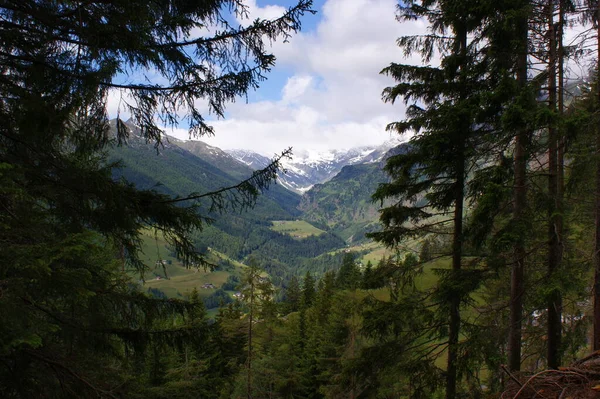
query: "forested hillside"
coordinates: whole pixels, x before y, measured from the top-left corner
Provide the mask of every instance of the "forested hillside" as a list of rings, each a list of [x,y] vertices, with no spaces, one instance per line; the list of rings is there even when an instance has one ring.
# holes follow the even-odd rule
[[[326,253],[345,247],[345,242],[331,233],[315,236],[309,236],[300,240],[294,239],[288,234],[276,232],[272,229],[273,221],[292,220],[300,215],[300,196],[282,187],[275,182],[256,200],[251,209],[240,212],[227,212],[227,208],[211,210],[211,201],[198,203],[204,215],[212,219],[210,223],[192,235],[196,248],[206,251],[211,248],[239,262],[245,262],[250,257],[256,257],[279,287],[294,275],[300,275],[310,271],[319,275],[336,266],[329,264],[333,258]],[[168,136],[158,148],[141,137],[139,128],[132,124],[125,123],[129,133],[127,146],[115,147],[110,153],[111,159],[121,163],[122,167],[114,170],[115,178],[124,178],[140,189],[155,189],[168,195],[179,196],[194,192],[209,192],[236,185],[241,180],[249,178],[254,171],[217,148],[198,141],[183,142]],[[116,135],[115,121],[110,121]],[[323,254],[322,261],[313,260]],[[146,251],[152,251],[150,246]]]
[[[194,192],[208,192],[235,185],[252,176],[253,171],[224,153],[215,155],[198,151],[202,142],[190,142],[184,143],[167,136],[160,146],[156,147],[140,136],[140,129],[131,123],[123,123],[129,131],[128,145],[116,147],[110,153],[111,159],[122,162],[123,167],[115,170],[116,176],[122,176],[142,189],[155,188],[173,195],[180,196]],[[243,217],[259,220],[288,219],[298,215],[297,207],[301,197],[285,189],[274,182],[257,201],[251,214],[247,213]],[[210,212],[210,202],[204,204],[206,214]],[[116,134],[115,120],[112,120],[113,133]],[[217,209],[214,217],[221,212]],[[189,151],[184,148],[190,148],[196,152]]]
[[[317,184],[303,195],[299,208],[302,212],[302,218],[319,226],[325,226],[349,243],[360,243],[366,240],[365,234],[379,228],[378,217],[381,204],[375,201],[371,197],[379,185],[390,180],[384,170],[385,161],[392,155],[407,151],[408,145],[402,145],[388,151],[379,162],[344,166],[340,172],[330,180],[322,184]]]

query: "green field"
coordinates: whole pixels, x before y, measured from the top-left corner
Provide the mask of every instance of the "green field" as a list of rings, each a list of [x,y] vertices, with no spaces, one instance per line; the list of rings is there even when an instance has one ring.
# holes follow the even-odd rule
[[[224,271],[206,272],[200,269],[193,269],[184,269],[180,275],[167,279],[162,278],[159,280],[155,279],[146,281],[144,285],[146,287],[157,288],[164,292],[168,297],[187,296],[195,288],[197,288],[201,296],[208,296],[216,290],[210,288],[206,289],[201,288],[203,284],[210,283],[219,288],[226,280],[231,273]]]
[[[295,238],[300,239],[308,237],[312,235],[316,235],[317,236],[324,233],[324,231],[312,225],[305,221],[299,220],[291,221],[287,221],[273,221],[271,229],[278,232],[282,233],[287,234]]]
[[[198,289],[200,296],[204,297],[213,294],[217,289],[201,287],[205,284],[212,284],[219,289],[231,274],[240,275],[246,266],[216,251],[210,249],[206,258],[208,262],[216,264],[221,260],[228,260],[233,266],[231,270],[208,271],[203,268],[186,267],[174,257],[165,241],[160,235],[156,237],[151,231],[144,231],[143,236],[142,253],[140,257],[142,261],[147,267],[143,277],[144,290],[151,288],[159,289],[171,298],[179,298],[187,296],[194,288]],[[135,278],[139,278],[139,273],[131,271],[131,275]]]
[[[420,240],[414,239],[409,239],[395,250],[387,248],[382,244],[377,242],[372,241],[347,248],[350,252],[359,252],[368,251],[362,256],[358,260],[365,264],[370,261],[373,265],[377,265],[382,258],[392,256],[398,252],[402,254],[405,253],[412,252],[416,254],[415,252],[420,245]]]
[[[362,263],[366,265],[370,261],[373,265],[377,265],[380,260],[384,257],[392,256],[394,253],[393,251],[386,248],[382,245],[374,242],[371,242],[366,244],[352,247],[348,248],[352,251],[370,251],[359,259]]]

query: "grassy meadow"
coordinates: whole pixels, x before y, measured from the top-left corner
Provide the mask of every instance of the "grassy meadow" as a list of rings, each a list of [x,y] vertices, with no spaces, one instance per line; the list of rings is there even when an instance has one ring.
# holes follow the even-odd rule
[[[282,220],[284,221],[273,221],[273,226],[270,228],[274,231],[290,235],[294,238],[300,239],[308,237],[312,235],[316,235],[317,236],[324,233],[324,231],[316,227],[305,221],[301,220],[288,221]]]
[[[210,248],[206,257],[207,261],[213,264],[217,264],[223,260],[227,261],[233,266],[225,270],[206,271],[203,267],[185,267],[171,252],[166,241],[160,236],[156,237],[152,232],[146,230],[143,234],[143,251],[141,259],[147,267],[141,279],[138,272],[131,272],[132,276],[142,281],[144,289],[151,288],[159,289],[170,298],[179,298],[187,296],[194,288],[198,289],[200,296],[205,297],[214,293],[216,289],[201,287],[205,284],[211,284],[219,289],[231,274],[240,275],[246,266]]]

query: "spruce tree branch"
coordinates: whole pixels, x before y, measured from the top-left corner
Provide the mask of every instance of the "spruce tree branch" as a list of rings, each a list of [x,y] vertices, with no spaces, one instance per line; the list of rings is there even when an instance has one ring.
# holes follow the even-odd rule
[[[189,82],[185,84],[168,86],[152,85],[145,85],[133,83],[134,84],[121,84],[110,82],[99,82],[99,85],[109,88],[121,89],[137,91],[160,92],[165,92],[174,91],[183,92],[192,88],[204,87],[225,81],[232,78],[236,78],[239,74],[228,73],[208,80]],[[265,69],[269,62],[257,65],[240,73],[249,74],[253,74]]]
[[[307,12],[313,14],[317,12],[309,8],[312,6],[312,0],[303,0],[287,10],[284,14],[277,18],[272,20],[259,20],[246,28],[240,29],[231,29],[224,33],[215,35],[211,37],[201,37],[191,40],[177,41],[169,43],[148,44],[145,48],[162,50],[193,45],[200,46],[210,45],[218,42],[222,42],[255,34],[262,32],[269,31],[283,23],[288,23],[295,20],[294,16]],[[64,42],[81,46],[113,50],[115,46],[103,46],[98,43],[93,44],[83,41],[63,36],[55,36],[49,36],[49,40]],[[5,21],[5,23],[14,28],[34,33],[47,35],[49,33],[26,26],[16,24]],[[56,15],[57,20],[74,15],[84,7],[81,3],[75,9],[70,12]],[[11,7],[4,3],[0,7],[15,12],[24,12],[23,8]],[[75,35],[77,32],[62,32],[66,34]],[[88,1],[89,5],[98,1]],[[122,46],[123,42],[118,44]]]
[[[234,78],[240,74],[227,73],[208,80],[189,82],[185,84],[167,86],[135,84],[121,84],[112,82],[102,81],[97,82],[98,85],[108,88],[120,89],[137,91],[158,92],[163,92],[178,91],[182,92],[191,88],[205,87]],[[69,78],[80,80],[84,80],[88,79],[92,73],[88,73],[85,75],[81,75],[37,59],[31,58],[24,56],[12,54],[0,50],[0,55],[8,58],[32,63],[41,67],[50,69]],[[253,74],[265,69],[269,63],[264,62],[242,72],[246,74]]]
[[[280,163],[283,158],[290,158],[292,154],[292,148],[290,147],[272,160],[271,163],[261,170],[256,171],[247,179],[235,185],[223,188],[210,192],[197,195],[193,195],[182,198],[178,198],[162,201],[159,203],[177,203],[185,201],[196,200],[209,197],[209,198],[218,197],[227,192],[233,191],[244,192],[250,187],[254,187],[259,189],[268,188],[268,184],[262,184],[261,179],[266,177],[268,182],[276,177],[272,177],[274,173],[280,169]]]
[[[193,326],[187,326],[175,328],[147,330],[128,328],[105,328],[97,329],[86,327],[55,313],[55,312],[40,305],[25,297],[21,297],[22,301],[47,315],[57,322],[61,324],[77,330],[101,334],[111,334],[119,336],[144,335],[152,336],[185,333],[192,333],[198,329]],[[167,302],[171,300],[166,300],[162,302]]]
[[[312,0],[303,0],[295,6],[289,9],[281,16],[273,20],[263,20],[246,28],[225,33],[220,35],[216,35],[210,38],[198,38],[193,40],[162,44],[149,47],[162,49],[167,48],[172,48],[193,45],[204,45],[216,42],[256,33],[267,30],[284,22],[290,21],[290,17],[298,13],[308,12],[312,14],[316,13],[316,11],[309,9],[312,5]]]
[[[64,364],[41,355],[32,350],[25,350],[24,352],[30,356],[45,363],[49,365],[58,367],[66,372],[77,380],[81,382],[89,388],[93,390],[96,394],[100,394],[105,395],[111,398],[117,399],[117,396],[112,393],[112,392],[101,389],[97,387],[81,376],[70,368],[65,365]]]

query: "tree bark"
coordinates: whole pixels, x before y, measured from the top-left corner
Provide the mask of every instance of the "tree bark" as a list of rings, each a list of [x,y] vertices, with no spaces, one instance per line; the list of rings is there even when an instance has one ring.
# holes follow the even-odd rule
[[[526,252],[523,233],[519,232],[520,236],[515,243],[513,252],[514,258],[511,273],[510,308],[510,319],[508,343],[508,364],[511,371],[520,371],[521,360],[522,322],[524,285],[524,273]],[[516,132],[515,139],[514,166],[513,209],[513,218],[516,223],[520,223],[525,219],[526,198],[527,192],[526,175],[527,159],[526,148],[529,137],[529,126],[524,126]],[[519,88],[524,91],[527,85],[528,29],[528,20],[527,15],[522,15],[517,25],[519,38],[521,42],[518,50],[516,75]],[[525,14],[525,9],[517,10]],[[524,1],[524,7],[528,2]]]
[[[595,270],[593,296],[594,297],[593,332],[593,351],[600,350],[600,124],[596,123],[597,128],[596,147],[596,160],[597,164],[596,177],[595,221],[595,238],[594,261]],[[600,106],[600,60],[597,56],[597,65],[596,88],[597,102],[596,107]],[[597,46],[598,54],[600,54],[600,1],[597,4],[597,27],[598,33]]]
[[[559,265],[558,209],[557,205],[558,195],[558,134],[555,122],[551,121],[548,131],[548,252],[548,281],[552,282]],[[561,294],[559,289],[552,289],[547,300],[547,311],[548,315],[547,330],[547,362],[549,368],[557,369],[560,364],[560,351],[562,327],[561,322]],[[549,0],[547,13],[549,38],[548,43],[548,106],[551,111],[556,112],[557,106],[556,66],[557,60],[556,47],[556,34],[554,24],[554,0]]]
[[[564,245],[563,238],[564,223],[563,220],[564,175],[564,156],[566,149],[566,145],[562,123],[564,112],[564,96],[565,92],[564,85],[564,60],[565,56],[564,45],[564,29],[566,22],[565,18],[566,8],[566,0],[559,0],[559,18],[557,42],[557,56],[558,78],[558,116],[561,123],[559,130],[557,157],[557,199],[556,204],[558,215],[557,221],[558,251],[559,262],[562,261]]]
[[[456,398],[457,370],[456,364],[458,357],[458,345],[461,321],[460,308],[460,297],[456,295],[451,299],[450,308],[449,335],[449,340],[447,366],[446,399],[452,399]],[[457,192],[455,202],[453,222],[454,222],[452,252],[452,271],[455,275],[452,277],[456,279],[462,267],[463,225],[464,197],[464,157],[461,156],[457,166]]]
[[[251,276],[250,287],[250,299],[249,314],[248,337],[248,342],[247,361],[248,365],[247,374],[247,398],[252,399],[252,339],[253,327],[254,299],[255,277],[256,279],[254,272]]]
[[[458,146],[456,166],[456,189],[454,205],[453,226],[452,261],[452,278],[455,280],[462,267],[463,227],[464,199],[465,173],[465,142],[464,137],[460,137]],[[451,299],[450,307],[448,352],[447,365],[446,399],[453,399],[456,397],[457,375],[457,369],[456,364],[458,357],[458,345],[461,322],[460,307],[460,295],[454,295]],[[461,88],[466,87],[465,76],[465,65],[467,61],[467,33],[466,28],[459,33],[460,48],[462,65],[460,71]],[[461,120],[462,128],[460,133],[466,135],[471,127],[471,120]],[[462,88],[459,99],[465,101],[467,94]]]

